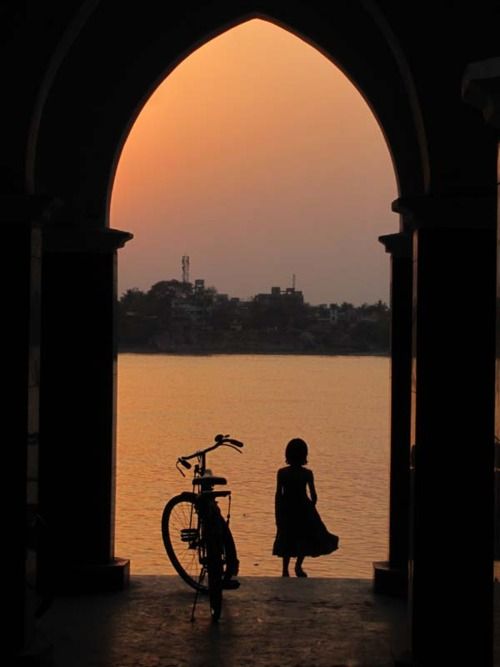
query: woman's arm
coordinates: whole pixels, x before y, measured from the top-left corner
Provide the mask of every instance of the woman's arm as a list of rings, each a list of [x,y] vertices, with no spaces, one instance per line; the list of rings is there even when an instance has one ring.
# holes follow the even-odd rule
[[[278,526],[280,522],[281,511],[282,503],[281,504],[282,498],[282,484],[281,480],[280,469],[277,474],[277,481],[275,497],[275,517],[276,525]]]
[[[307,481],[308,486],[311,500],[314,505],[317,503],[317,495],[314,482],[314,477],[313,473],[310,469],[309,472],[308,470],[309,474]]]

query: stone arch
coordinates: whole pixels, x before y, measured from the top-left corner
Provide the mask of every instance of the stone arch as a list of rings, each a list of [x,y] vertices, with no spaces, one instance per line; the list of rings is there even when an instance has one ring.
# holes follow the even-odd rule
[[[113,319],[116,249],[128,236],[106,229],[111,176],[128,127],[151,91],[177,62],[212,37],[249,17],[264,17],[293,32],[327,54],[361,90],[386,133],[399,183],[402,234],[391,240],[393,260],[402,240],[407,286],[412,276],[417,284],[406,292],[406,309],[413,298],[414,309],[405,332],[413,328],[416,408],[412,412],[417,448],[413,502],[411,590],[412,651],[418,662],[464,662],[491,665],[492,643],[492,583],[494,390],[496,158],[499,138],[475,110],[462,103],[462,78],[468,64],[498,55],[498,7],[488,0],[473,7],[440,2],[415,6],[371,0],[329,3],[292,0],[248,0],[160,4],[146,0],[138,7],[115,0],[91,0],[37,10],[26,19],[9,7],[13,19],[6,27],[5,86],[20,104],[4,105],[4,195],[5,245],[18,258],[9,312],[22,302],[24,336],[13,326],[8,347],[16,363],[7,383],[13,387],[20,409],[8,417],[16,435],[11,461],[20,501],[13,516],[19,528],[27,505],[25,456],[25,431],[36,432],[37,405],[36,368],[37,357],[36,292],[42,284],[42,315],[40,409],[40,502],[53,511],[53,528],[64,537],[54,565],[70,585],[81,584],[96,588],[117,585],[113,540],[114,370]],[[476,526],[466,561],[456,543],[468,515]],[[43,279],[38,280],[39,235],[31,226],[43,219]],[[15,562],[18,590],[25,588],[24,563]],[[29,461],[36,461],[36,435],[29,442]],[[72,468],[73,478],[60,473],[61,461]],[[38,56],[27,66],[27,43]],[[59,204],[47,211],[45,196]],[[83,8],[75,22],[71,18],[76,6]],[[406,370],[405,394],[409,394],[409,377]],[[27,554],[21,538],[18,553]]]
[[[68,481],[58,474],[58,461],[66,452],[67,433],[75,431],[74,405],[86,405],[86,417],[73,440],[86,451],[85,465],[81,463],[81,502],[71,510],[85,515],[76,533],[65,532],[65,546],[79,552],[83,562],[61,563],[63,586],[71,586],[90,569],[90,579],[114,560],[114,532],[115,364],[113,301],[116,297],[116,248],[126,240],[126,234],[108,229],[108,211],[114,171],[128,131],[150,94],[177,64],[205,42],[251,18],[265,19],[305,40],[333,61],[348,77],[371,107],[385,136],[393,161],[400,194],[408,198],[424,194],[429,178],[426,137],[415,85],[397,39],[373,3],[345,3],[340,12],[336,7],[278,0],[258,4],[244,0],[234,3],[220,2],[188,11],[172,4],[167,11],[156,2],[145,3],[140,9],[121,4],[88,2],[63,35],[41,86],[30,135],[27,183],[33,194],[56,200],[45,228],[42,291],[42,345],[40,420],[40,500],[42,508],[56,525],[66,525],[69,519],[58,501],[72,492]],[[98,492],[88,498],[87,480],[94,475]],[[80,352],[77,360],[72,352],[76,345]],[[73,356],[73,367],[66,363]]]
[[[391,153],[401,196],[415,196],[424,192],[429,170],[426,141],[421,112],[408,66],[394,36],[369,2],[366,9],[353,2],[340,12],[320,10],[299,3],[269,2],[259,6],[258,12],[249,2],[238,2],[229,7],[222,2],[218,10],[197,11],[188,22],[180,20],[175,8],[165,17],[165,11],[152,8],[139,14],[120,7],[120,15],[108,4],[96,6],[67,38],[66,55],[55,64],[51,80],[40,94],[37,115],[32,127],[27,181],[34,193],[57,197],[62,203],[57,217],[66,224],[96,228],[106,226],[112,177],[122,147],[132,123],[150,94],[177,64],[204,43],[236,25],[252,18],[268,20],[309,43],[325,55],[342,70],[364,97],[378,121]],[[108,50],[109,34],[114,22],[119,25],[120,39],[114,38],[114,49]]]

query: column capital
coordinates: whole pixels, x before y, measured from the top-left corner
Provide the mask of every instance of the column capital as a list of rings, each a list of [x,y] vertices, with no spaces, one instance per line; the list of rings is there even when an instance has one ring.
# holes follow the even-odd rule
[[[424,228],[431,229],[464,229],[475,230],[496,228],[496,218],[497,196],[496,187],[485,189],[472,189],[466,192],[454,193],[440,193],[398,198],[392,202],[392,210],[404,216],[406,229],[411,231]]]
[[[119,230],[108,228],[87,228],[63,226],[52,226],[44,229],[44,251],[55,253],[111,253],[124,246],[126,243],[134,237],[131,233]]]
[[[0,195],[0,224],[3,225],[41,222],[48,219],[53,211],[58,205],[57,200],[52,197],[48,196],[21,194],[14,194],[10,195]]]
[[[410,258],[412,255],[412,234],[408,231],[404,231],[396,233],[384,235],[378,237],[379,242],[384,245],[386,252],[391,254],[391,256],[401,258]]]
[[[466,67],[462,81],[462,96],[465,102],[475,108],[479,109],[482,113],[485,122],[500,131],[500,57],[496,57],[471,63]]]

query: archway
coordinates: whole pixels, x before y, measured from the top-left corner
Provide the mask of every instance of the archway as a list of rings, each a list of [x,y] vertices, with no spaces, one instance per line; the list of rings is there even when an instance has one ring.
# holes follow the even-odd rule
[[[274,530],[273,505],[275,474],[259,447],[278,449],[274,466],[282,466],[282,440],[298,429],[311,436],[318,488],[326,488],[323,509],[343,534],[344,547],[333,560],[318,559],[310,568],[323,576],[372,576],[372,562],[388,558],[389,361],[378,359],[371,371],[381,382],[374,381],[357,368],[369,358],[346,360],[338,369],[331,357],[315,363],[310,354],[381,354],[389,350],[355,336],[364,329],[385,327],[386,311],[360,307],[389,297],[387,261],[376,237],[390,229],[390,205],[397,195],[389,154],[375,120],[359,94],[329,60],[296,37],[269,22],[252,19],[217,37],[181,63],[154,92],[128,136],[114,184],[110,224],[134,232],[134,240],[121,254],[120,296],[130,287],[139,288],[122,300],[130,316],[121,313],[122,348],[135,354],[120,357],[123,394],[119,394],[118,461],[122,446],[124,469],[118,488],[118,553],[132,558],[134,572],[163,573],[168,570],[156,521],[167,491],[181,490],[182,483],[173,466],[176,456],[201,436],[201,413],[209,425],[224,406],[209,402],[215,390],[211,378],[232,377],[237,385],[225,395],[231,406],[222,422],[249,444],[244,461],[220,460],[237,492],[231,520],[246,540],[240,543],[242,574],[268,575],[280,569],[270,553]],[[307,385],[294,427],[282,412],[285,396],[295,392],[287,373],[262,403],[266,409],[249,421],[234,401],[239,395],[247,407],[258,404],[258,395],[243,399],[245,386],[257,386],[257,378],[229,371],[258,366],[263,378],[274,374],[263,362],[232,355],[216,372],[215,360],[198,358],[198,367],[212,366],[211,374],[198,376],[192,363],[138,357],[136,353],[155,351],[179,353],[263,352],[308,354],[300,366],[289,356],[298,384]],[[302,329],[271,335],[249,323],[250,295],[264,293],[294,270],[298,272],[297,296],[305,298]],[[180,258],[187,247],[191,256],[191,279],[203,276],[221,292],[244,300],[234,309],[232,326],[213,333],[214,312],[225,313],[215,300],[204,312],[208,322],[198,325],[195,297],[174,295],[181,285]],[[249,467],[263,485],[258,509],[252,487],[238,479]],[[139,381],[137,415],[150,415],[141,427],[137,423],[128,373]],[[154,306],[153,282],[173,295]],[[150,388],[135,374],[147,363]],[[344,418],[353,411],[346,405],[359,405],[359,414],[346,424]],[[189,402],[181,403],[191,378]],[[252,531],[251,520],[256,514],[262,518]],[[185,430],[176,420],[186,415]],[[210,427],[201,442],[213,436]],[[319,389],[325,363],[324,385]],[[348,478],[357,489],[349,491]],[[259,460],[265,469],[256,473]]]
[[[60,285],[60,274],[66,274],[68,290],[80,291],[97,317],[97,301],[88,281],[89,272],[101,297],[102,318],[111,317],[109,293],[101,290],[105,280],[112,290],[114,259],[101,249],[104,238],[110,253],[116,244],[113,231],[106,229],[113,170],[130,124],[153,87],[177,61],[201,42],[201,34],[196,38],[197,23],[191,23],[189,36],[181,32],[175,52],[165,52],[166,44],[173,48],[172,35],[165,41],[167,25],[148,16],[147,48],[139,39],[140,27],[136,20],[124,10],[123,21],[136,37],[132,41],[123,30],[123,52],[117,48],[109,62],[100,63],[91,77],[79,81],[73,68],[87,67],[85,29],[80,34],[78,43],[60,69],[39,125],[32,177],[37,188],[59,193],[65,202],[55,214],[52,228],[47,231],[44,277],[47,294],[59,295],[54,303],[44,302],[45,328],[57,331],[50,319],[56,316],[61,297],[60,288],[47,289],[53,280]],[[368,13],[362,18],[372,39],[359,36],[357,47],[346,35],[357,34],[361,18],[356,10],[345,12],[334,34],[323,35],[320,20],[301,8],[295,17],[288,12],[287,21],[277,12],[266,17],[304,38],[306,26],[317,25],[308,39],[344,69],[360,89],[383,127],[392,153],[401,193],[415,194],[424,186],[424,168],[414,169],[426,151],[420,148],[412,96],[405,93],[411,84],[401,74],[400,62],[387,49],[386,38]],[[106,467],[114,463],[107,442],[114,432],[113,401],[114,366],[107,366],[98,384],[103,394],[90,391],[96,378],[88,373],[95,369],[97,356],[112,354],[114,342],[111,336],[104,340],[88,329],[81,332],[86,345],[92,335],[92,362],[83,359],[78,378],[81,395],[80,403],[89,405],[89,395],[93,401],[93,419],[86,434],[83,428],[80,434],[83,441],[96,441],[96,459],[89,458],[89,465],[94,468],[100,455],[104,455]],[[60,417],[60,406],[65,404],[69,395],[73,406],[76,394],[59,391],[65,385],[66,363],[59,363],[68,344],[62,331],[60,338],[52,335],[44,351],[44,366],[52,368],[51,377],[42,378],[45,388],[42,400],[42,430],[52,442],[64,441],[74,419],[70,406],[64,411],[70,421],[65,425]],[[102,541],[92,559],[98,562],[110,557],[111,544],[106,537],[112,532],[108,513],[101,530]],[[88,503],[82,495],[90,532],[95,532],[95,524],[103,521],[102,498],[95,503],[95,514],[91,521]],[[72,116],[79,133],[66,137],[61,130],[60,114]],[[135,64],[128,77],[123,76],[123,62],[135,51]],[[106,41],[106,7],[99,7],[101,38]],[[112,480],[105,485],[104,497],[112,515]],[[241,15],[217,20],[225,28],[242,20]],[[221,27],[206,31],[210,21],[203,23],[204,40],[220,31]],[[102,443],[97,447],[95,423],[101,423]],[[377,69],[386,71],[383,79],[376,76]],[[97,35],[92,31],[93,50]],[[45,458],[48,471],[53,468]],[[400,91],[396,104],[395,91]],[[61,237],[61,224],[66,231]]]
[[[474,516],[490,516],[491,500],[484,491],[491,476],[492,414],[491,332],[493,325],[494,241],[494,199],[496,144],[477,118],[460,100],[460,79],[465,62],[484,57],[487,39],[456,39],[443,54],[442,37],[450,26],[447,10],[438,8],[405,16],[389,9],[390,22],[375,2],[316,8],[292,2],[271,2],[261,9],[268,18],[306,38],[328,54],[364,93],[386,133],[398,174],[402,228],[413,231],[417,288],[415,295],[416,359],[417,437],[422,447],[416,496],[420,511],[412,531],[416,539],[413,618],[419,629],[414,638],[420,654],[432,652],[435,644],[443,657],[452,641],[444,642],[434,599],[436,588],[457,605],[448,605],[456,633],[467,635],[471,661],[476,645],[485,648],[492,629],[486,612],[475,635],[467,625],[470,615],[461,611],[482,608],[491,586],[488,530],[480,531],[460,599],[451,583],[462,575],[460,564],[451,558],[460,522],[457,517],[472,509]],[[133,8],[90,3],[68,30],[43,77],[29,136],[28,180],[27,193],[59,199],[61,205],[53,212],[45,233],[41,419],[41,484],[58,526],[72,525],[56,501],[76,493],[78,500],[72,507],[80,535],[67,534],[66,548],[82,559],[71,564],[74,571],[105,571],[113,555],[111,523],[114,413],[113,328],[114,253],[123,237],[107,229],[110,176],[128,127],[147,95],[176,62],[208,38],[256,13],[252,3],[242,2],[230,10],[226,6],[164,9],[152,6],[139,13]],[[477,317],[473,325],[452,332],[451,321],[461,306],[460,295],[470,290],[477,296]],[[85,465],[76,470],[71,484],[60,479],[55,465],[66,459],[68,432],[73,435],[73,452],[85,451]],[[440,400],[445,392],[462,418],[459,424]],[[457,11],[458,35],[469,35],[467,20]],[[451,440],[460,455],[451,460],[442,444]],[[421,54],[421,35],[430,33],[434,41]],[[456,372],[456,357],[465,350],[463,376]],[[88,486],[94,482],[103,496],[89,499]],[[109,36],[119,16],[120,26],[109,49]],[[460,492],[464,481],[472,492],[465,498]],[[441,556],[437,568],[433,564],[434,551]],[[444,566],[455,575],[441,578]],[[69,297],[77,300],[80,308],[72,308]],[[465,473],[460,461],[471,463]],[[83,351],[76,359],[74,346]],[[470,442],[479,443],[471,453]]]

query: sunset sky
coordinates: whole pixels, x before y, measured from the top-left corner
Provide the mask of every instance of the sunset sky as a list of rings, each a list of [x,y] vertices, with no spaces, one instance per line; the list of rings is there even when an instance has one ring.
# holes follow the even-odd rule
[[[318,51],[290,33],[262,20],[251,20],[210,41],[184,60],[154,92],[133,126],[122,152],[113,189],[110,226],[134,233],[134,238],[119,254],[119,294],[134,286],[146,291],[156,281],[181,277],[181,256],[190,255],[190,279],[202,278],[220,292],[245,298],[270,290],[271,286],[291,287],[293,274],[307,301],[313,304],[348,301],[356,305],[389,299],[389,259],[377,236],[397,231],[398,219],[389,207],[398,194],[390,156],[379,126],[363,98],[343,74]]]

